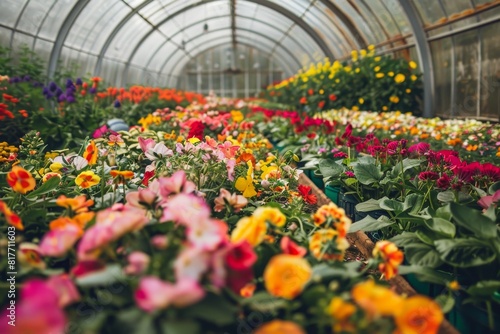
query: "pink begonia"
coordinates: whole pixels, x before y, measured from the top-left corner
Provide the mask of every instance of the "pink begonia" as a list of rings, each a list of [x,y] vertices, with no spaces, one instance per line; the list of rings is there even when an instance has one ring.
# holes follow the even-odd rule
[[[219,196],[214,200],[215,205],[213,210],[220,213],[226,206],[226,204],[233,208],[234,212],[238,212],[244,207],[248,204],[248,200],[244,196],[234,193],[232,194],[227,190],[221,187]]]
[[[141,274],[146,271],[149,265],[150,261],[150,256],[143,252],[137,251],[133,251],[135,252],[130,253],[127,258],[128,264],[124,269],[124,272],[129,275],[137,275]]]
[[[143,210],[121,204],[115,204],[110,208],[98,212],[96,216],[96,224],[86,231],[78,247],[78,258],[81,260],[92,258],[92,252],[118,239],[127,233],[141,229],[148,221],[145,210]]]
[[[153,139],[149,138],[146,138],[138,137],[138,142],[142,151],[145,153],[151,148],[153,148],[156,144],[156,143]]]
[[[16,298],[15,311],[9,310],[9,305],[6,306],[0,316],[2,320],[0,323],[0,333],[19,334],[65,334],[66,318],[64,312],[59,305],[59,296],[56,290],[40,279],[32,279],[24,284],[21,289],[19,298]],[[10,325],[8,322],[13,320],[14,326]]]
[[[59,299],[59,307],[63,308],[75,302],[80,301],[81,297],[74,283],[68,274],[61,274],[60,275],[52,276],[45,283],[50,287],[51,287],[57,292]]]
[[[182,194],[178,194],[170,199],[165,203],[161,204],[164,208],[160,222],[174,221],[183,225],[189,226],[203,220],[210,218],[210,209],[202,198],[200,198],[194,195]]]
[[[493,194],[494,195],[485,196],[481,197],[478,203],[483,209],[488,209],[491,205],[500,201],[500,189]]]
[[[127,193],[126,198],[127,203],[130,207],[131,206],[144,209],[146,205],[146,207],[152,207],[157,197],[157,194],[151,190],[147,188],[143,189],[141,189],[137,191]]]
[[[180,253],[174,262],[174,268],[177,280],[180,281],[184,279],[190,279],[195,281],[199,281],[201,277],[207,270],[209,266],[209,253],[208,253],[202,249],[194,248],[186,248]]]
[[[167,148],[165,144],[161,142],[157,144],[153,147],[148,148],[148,149],[145,153],[146,157],[151,160],[155,160],[173,155],[173,151],[171,149]]]
[[[236,153],[237,153],[240,148],[240,146],[233,145],[230,141],[226,141],[222,144],[219,144],[218,147],[221,152],[223,152],[224,156],[228,159],[230,159],[234,158]]]
[[[61,257],[65,255],[68,251],[72,249],[75,244],[82,234],[82,229],[76,225],[70,224],[66,224],[65,226],[50,231],[45,234],[40,243],[38,251],[44,256],[57,257]]]
[[[160,187],[159,189],[160,193],[163,198],[168,198],[170,195],[182,193],[189,194],[195,191],[196,187],[194,183],[187,180],[187,177],[184,171],[180,170],[175,172],[172,176],[168,177],[162,177],[158,179]]]
[[[205,296],[205,292],[199,284],[195,281],[187,279],[180,281],[175,284],[163,281],[156,277],[149,276],[142,278],[136,291],[135,298],[138,307],[147,312],[151,312],[155,310],[164,309],[171,305],[175,307],[182,308],[193,304],[199,301]]]

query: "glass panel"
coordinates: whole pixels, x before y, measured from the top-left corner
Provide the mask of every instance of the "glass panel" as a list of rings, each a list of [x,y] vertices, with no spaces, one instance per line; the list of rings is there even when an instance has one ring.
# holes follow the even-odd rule
[[[9,45],[11,37],[12,31],[11,29],[3,28],[5,27],[0,27],[0,45],[6,46]]]
[[[494,17],[498,17],[500,14],[500,6],[499,6],[492,8],[483,12],[479,14],[481,20],[485,20]]]
[[[19,16],[26,1],[16,0],[2,0],[2,6],[1,4],[2,9],[0,11],[0,22],[4,25],[10,27],[14,27],[16,21]]]
[[[56,38],[60,28],[62,25],[66,17],[69,13],[73,7],[77,0],[58,0],[54,7],[48,12],[48,15],[44,22],[40,31],[38,35],[51,40],[53,40]]]
[[[350,4],[352,4],[358,10],[360,14],[368,24],[370,24],[372,30],[377,36],[377,40],[380,42],[386,41],[388,37],[384,27],[380,22],[379,18],[376,14],[371,11],[371,8],[367,7],[363,1],[357,0],[348,0]]]
[[[46,1],[42,2],[36,1],[30,1],[23,14],[20,20],[18,25],[18,29],[32,34],[36,34],[40,25],[56,0]],[[2,5],[2,11],[4,9]]]
[[[457,106],[456,115],[460,117],[471,116],[476,116],[477,111],[478,89],[478,35],[477,31],[469,31],[453,37],[455,45],[455,61],[456,79],[455,81],[457,85],[456,94],[457,97],[455,106]]]
[[[19,33],[14,33],[12,48],[15,51],[19,50],[22,46],[27,46],[31,49],[32,43],[33,45],[34,38],[25,34],[21,33],[17,32]]]
[[[424,26],[430,25],[443,18],[446,16],[438,0],[413,0],[413,3],[417,9],[420,16],[424,23]]]
[[[454,0],[452,1],[442,1],[442,3],[449,18],[453,18],[455,15],[460,13],[466,10],[471,8],[471,5],[470,0]]]
[[[101,3],[90,2],[82,11],[76,20],[67,37],[65,44],[77,47],[82,47],[82,45],[92,31],[97,22],[102,22],[107,20],[105,18],[109,12],[111,14],[117,11],[115,7],[120,2],[112,1],[99,2]]]
[[[308,53],[312,55],[313,58],[312,61],[319,61],[325,59],[325,54],[319,47],[301,28],[296,26],[290,32],[290,36],[294,36],[299,42],[300,40],[301,45],[297,45],[292,39],[288,37],[283,40],[281,44],[296,54],[303,55],[299,52],[300,48],[308,50]],[[339,57],[341,55],[333,53],[335,57]],[[306,64],[302,63],[302,65],[310,65]],[[309,58],[309,56],[306,57]]]
[[[399,28],[402,34],[408,34],[412,32],[408,21],[406,16],[403,11],[399,2],[399,0],[384,0],[383,4],[384,3],[388,10],[391,15],[391,18],[395,21]]]
[[[346,16],[350,18],[350,19],[359,31],[368,42],[368,43],[373,44],[377,42],[375,33],[371,27],[365,19],[361,17],[359,13],[345,0],[339,0],[334,3]]]
[[[481,87],[481,107],[480,116],[485,117],[491,117],[492,119],[499,120],[500,116],[500,95],[498,91],[500,87],[500,39],[498,34],[498,30],[500,27],[500,23],[497,23],[481,28],[480,33],[482,40],[482,59],[481,68],[482,72]]]
[[[141,39],[145,33],[151,30],[151,26],[146,23],[140,16],[134,15],[128,22],[119,32],[115,37],[108,48],[106,56],[119,59],[127,60],[130,54],[136,45]]]
[[[156,49],[160,44],[166,40],[165,37],[156,31],[154,31],[140,46],[138,50],[134,56],[131,63],[139,66],[144,65],[148,58],[151,54],[152,50]]]
[[[147,67],[154,70],[159,71],[161,66],[165,61],[173,52],[177,51],[178,47],[170,42],[168,42],[164,44],[152,55],[151,59],[148,60],[149,64],[146,64]]]
[[[269,23],[271,26],[281,30],[282,31],[287,31],[294,23],[293,21],[286,17],[280,14],[265,7],[245,2],[237,3],[236,10],[236,15],[238,16],[236,20],[236,24],[240,26],[239,21],[239,17],[252,17],[260,22]],[[249,25],[248,28],[253,29],[252,23],[257,21],[247,21],[249,20],[243,22]],[[266,19],[267,17],[272,19]]]
[[[435,107],[434,105],[435,114],[439,116],[450,117],[452,116],[451,105],[452,79],[453,65],[452,61],[453,53],[451,37],[444,39],[438,40],[430,43],[434,74],[435,86]]]
[[[287,30],[281,30],[273,25],[269,25],[260,21],[253,21],[251,25],[253,27],[249,30],[263,34],[276,41],[279,41],[283,36]],[[241,17],[237,17],[236,24],[239,29],[240,24],[248,26],[251,20]]]
[[[39,39],[38,38],[35,42],[34,50],[37,54],[40,57],[44,60],[46,64],[47,64],[50,57],[51,51],[53,47],[53,43],[49,42]]]
[[[269,2],[274,2],[282,7],[287,9],[296,15],[300,17],[303,15],[310,6],[310,1],[309,4],[305,1],[287,0],[272,0]]]
[[[377,16],[379,20],[384,26],[391,37],[396,36],[401,34],[399,28],[394,21],[394,20],[390,13],[381,2],[381,0],[370,0],[365,2],[372,10]]]

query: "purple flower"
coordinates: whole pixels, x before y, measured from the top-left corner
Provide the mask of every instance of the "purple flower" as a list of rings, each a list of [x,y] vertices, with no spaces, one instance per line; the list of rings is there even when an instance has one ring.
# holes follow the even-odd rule
[[[56,83],[54,82],[50,82],[49,87],[50,91],[52,92],[56,92],[57,89],[58,91],[58,87]]]
[[[69,103],[75,103],[76,101],[75,97],[73,95],[69,95],[66,97],[66,101]]]
[[[119,99],[115,100],[114,105],[115,108],[120,108],[121,106],[121,104],[119,100],[117,100]]]
[[[29,75],[25,75],[23,79],[23,80],[27,82],[31,80],[31,77]]]
[[[89,91],[90,94],[96,94],[97,93],[97,89],[95,87],[91,87]]]
[[[66,84],[66,88],[69,88],[74,87],[73,81],[71,79],[67,79]]]
[[[66,101],[66,95],[64,94],[60,94],[57,99],[59,101],[57,102],[62,102]]]
[[[59,97],[59,96],[63,94],[63,93],[62,89],[58,87],[55,92],[55,95]]]
[[[77,78],[75,83],[77,83],[75,84],[80,86],[84,83],[83,82],[81,78]]]

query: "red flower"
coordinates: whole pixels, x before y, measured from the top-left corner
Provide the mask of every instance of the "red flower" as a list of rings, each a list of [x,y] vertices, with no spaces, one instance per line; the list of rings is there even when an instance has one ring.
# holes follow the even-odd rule
[[[310,194],[311,190],[311,187],[304,185],[298,185],[297,189],[301,196],[305,202],[312,205],[317,203],[317,199],[316,195],[312,194]]]
[[[187,138],[198,138],[199,140],[203,140],[204,136],[204,129],[205,127],[201,121],[193,121],[191,125]]]
[[[439,179],[439,174],[435,172],[427,171],[423,172],[421,172],[418,177],[419,177],[419,179],[424,181],[429,180],[435,180]]]
[[[318,108],[320,109],[324,109],[323,108],[325,104],[325,101],[320,101],[318,104]]]
[[[448,189],[450,186],[450,178],[447,174],[443,174],[442,177],[437,180],[437,187],[441,189]]]
[[[349,123],[346,127],[345,131],[342,135],[341,138],[343,139],[351,137],[353,128],[352,124]]]
[[[337,100],[337,96],[334,94],[330,94],[329,97],[330,101],[336,101]]]
[[[150,179],[155,175],[155,171],[153,170],[149,170],[151,171],[145,171],[144,176],[142,183],[144,186],[148,186],[149,182]]]
[[[314,94],[314,90],[313,89],[309,89],[308,92],[309,95],[313,95]]]
[[[294,255],[295,256],[304,257],[307,252],[306,248],[298,246],[292,239],[287,236],[286,236],[281,239],[280,246],[281,249],[284,254]]]
[[[305,97],[301,97],[301,99],[299,101],[300,104],[307,104],[307,98]]]
[[[236,271],[240,271],[250,269],[257,260],[257,256],[254,251],[252,246],[246,241],[231,245],[227,253],[225,258],[227,266],[231,269]]]

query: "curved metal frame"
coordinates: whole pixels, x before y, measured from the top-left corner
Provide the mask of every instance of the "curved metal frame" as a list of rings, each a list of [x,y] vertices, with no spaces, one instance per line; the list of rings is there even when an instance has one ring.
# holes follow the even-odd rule
[[[299,17],[290,11],[280,6],[266,0],[253,0],[252,2],[274,10],[278,13],[290,19],[303,29],[316,43],[328,58],[333,59],[335,58],[323,39],[319,36],[313,28],[308,25]],[[194,8],[200,5],[217,1],[222,1],[220,0],[205,0],[200,2],[189,5],[168,16],[157,24],[156,28],[160,26],[166,22],[192,8]],[[156,29],[152,29],[144,35],[134,48],[127,61],[125,67],[123,77],[126,77],[131,61],[142,44]]]
[[[217,19],[226,17],[226,15],[220,15],[218,16],[213,16],[206,20],[205,19],[198,21],[186,26],[179,30],[167,40],[161,43],[157,49],[151,54],[151,56],[145,66],[147,69],[152,60],[165,44],[169,42],[169,40],[188,29],[201,23],[206,21],[207,22],[213,19]],[[252,20],[260,23],[267,24],[267,22],[247,16],[239,15],[235,15],[235,17],[243,18]],[[269,28],[270,27],[284,33],[284,32],[277,27],[269,24]],[[312,60],[312,56],[307,49],[303,49],[310,57]],[[289,37],[298,44],[300,44],[296,39],[291,36]],[[291,57],[295,58],[292,54]]]
[[[91,0],[79,0],[73,7],[70,12],[66,17],[59,31],[53,46],[50,57],[48,66],[47,75],[49,80],[53,78],[60,56],[64,42],[71,28],[78,17],[83,10],[90,1]]]
[[[261,33],[248,29],[239,28],[236,30],[244,31],[259,35],[260,36],[274,43],[276,42],[275,40]],[[302,65],[298,59],[285,47],[281,45],[281,47],[286,53],[290,55],[297,64],[300,69]],[[162,65],[159,70],[159,72],[163,72],[165,67],[167,64],[177,52],[174,52],[168,57]],[[190,42],[204,36],[199,35],[190,39],[188,42]],[[213,32],[226,30],[231,28],[219,28],[221,29],[213,30]],[[179,62],[176,62],[172,68],[176,68]],[[272,57],[272,53],[267,52],[271,55]],[[240,38],[243,36],[239,36]]]

